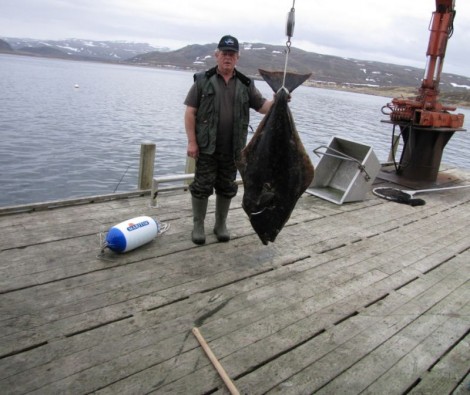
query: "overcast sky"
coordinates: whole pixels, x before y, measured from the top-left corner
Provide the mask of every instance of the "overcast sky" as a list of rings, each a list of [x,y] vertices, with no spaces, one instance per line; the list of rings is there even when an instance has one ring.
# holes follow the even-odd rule
[[[426,53],[429,36],[428,28],[432,13],[435,9],[435,0],[327,0],[259,0],[215,1],[211,0],[0,0],[0,37],[14,37],[44,39],[78,38],[96,40],[122,40],[140,42],[176,49],[192,44],[216,43],[223,34],[232,34],[242,42],[258,42],[283,45],[286,41],[285,28],[288,11],[295,5],[295,28],[291,46],[318,53],[348,57],[365,60],[379,61],[424,68],[426,63]],[[444,66],[444,72],[470,76],[470,0],[456,0],[457,15],[454,24],[454,34],[449,41]]]

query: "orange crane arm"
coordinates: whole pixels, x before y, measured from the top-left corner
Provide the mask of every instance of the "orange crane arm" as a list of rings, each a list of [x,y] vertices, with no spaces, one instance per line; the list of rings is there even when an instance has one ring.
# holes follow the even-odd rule
[[[430,35],[428,47],[426,55],[428,56],[427,65],[422,85],[422,89],[438,89],[448,40],[451,36],[453,32],[453,22],[455,14],[454,8],[455,0],[436,0],[436,11],[433,12],[430,24]]]
[[[439,86],[447,44],[447,43],[453,32],[453,23],[455,16],[455,0],[436,0],[436,10],[432,13],[432,17],[429,26],[430,34],[427,52],[427,62],[423,79],[418,94],[415,98],[410,98],[406,99],[398,98],[393,99],[387,106],[391,111],[390,116],[392,122],[410,122],[415,125],[430,127],[443,127],[458,128],[462,127],[464,118],[462,114],[450,114],[449,111],[455,111],[457,107],[451,106],[445,106],[439,102]]]

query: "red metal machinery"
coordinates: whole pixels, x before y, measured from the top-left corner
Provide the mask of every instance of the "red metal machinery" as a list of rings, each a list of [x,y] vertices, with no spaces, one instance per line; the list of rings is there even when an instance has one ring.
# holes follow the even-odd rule
[[[427,63],[422,84],[416,97],[407,99],[397,98],[382,108],[383,113],[390,116],[390,121],[385,121],[393,124],[395,134],[395,127],[399,126],[404,144],[399,165],[397,167],[397,174],[407,179],[418,181],[436,181],[444,148],[456,130],[463,132],[464,114],[452,114],[448,111],[455,111],[457,107],[445,106],[439,102],[439,85],[447,43],[453,32],[453,21],[455,17],[455,0],[436,0],[436,10],[432,15],[430,26],[430,35],[427,53]]]

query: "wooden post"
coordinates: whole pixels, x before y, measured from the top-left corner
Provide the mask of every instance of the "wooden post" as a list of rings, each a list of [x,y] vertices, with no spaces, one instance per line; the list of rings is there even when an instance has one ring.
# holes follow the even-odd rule
[[[140,163],[138,181],[138,189],[143,190],[151,189],[152,187],[156,146],[154,143],[142,143],[141,146],[140,159]]]

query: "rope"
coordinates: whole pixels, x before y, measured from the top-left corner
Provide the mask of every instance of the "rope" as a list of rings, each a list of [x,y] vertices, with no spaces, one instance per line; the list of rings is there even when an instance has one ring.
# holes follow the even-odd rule
[[[170,223],[162,222],[158,222],[159,226],[159,230],[157,234],[157,236],[159,236],[163,234],[169,230],[171,226],[171,224]]]
[[[100,231],[99,236],[100,242],[100,246],[101,254],[103,254],[105,249],[108,247],[108,243],[106,242],[105,237],[102,231],[101,233]]]
[[[129,165],[122,176],[115,188],[113,192],[114,193],[115,193],[122,181],[125,176],[131,165]]]
[[[283,81],[281,89],[285,88],[285,82],[287,71],[288,60],[288,56],[290,51],[290,45],[287,45],[287,49],[286,53],[285,62],[283,78]]]

